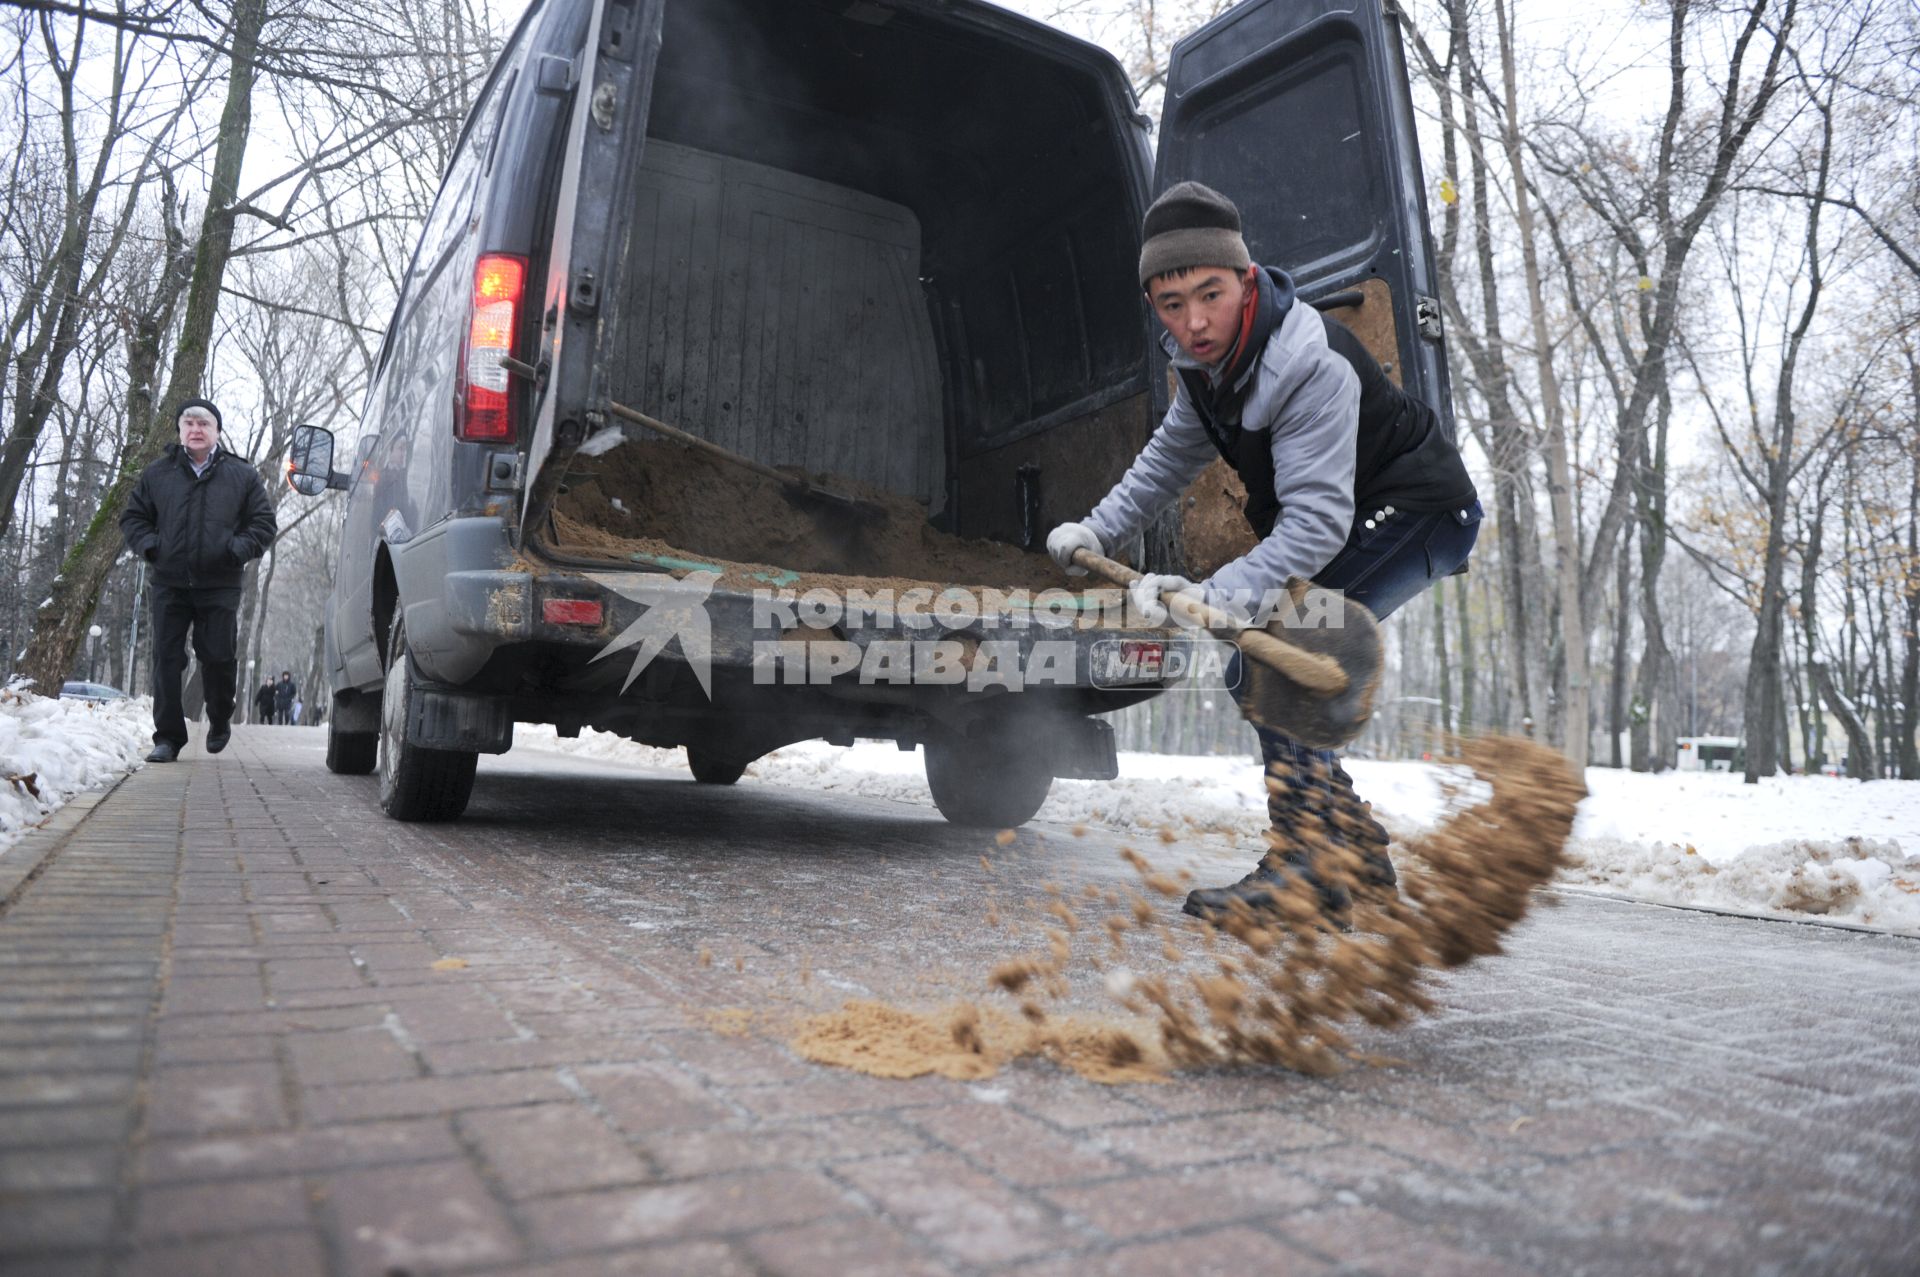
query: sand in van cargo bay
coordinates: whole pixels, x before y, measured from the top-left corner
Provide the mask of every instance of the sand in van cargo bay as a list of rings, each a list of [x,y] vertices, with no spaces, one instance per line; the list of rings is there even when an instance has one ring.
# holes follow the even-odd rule
[[[1087,578],[1068,578],[1044,552],[1028,552],[998,541],[962,539],[929,526],[925,508],[912,499],[838,476],[818,476],[823,485],[878,506],[883,515],[867,521],[836,512],[833,507],[795,496],[770,478],[708,457],[670,440],[629,440],[604,454],[573,460],[567,490],[556,504],[557,545],[625,556],[635,553],[724,561],[725,565],[791,570],[810,578],[800,585],[833,585],[832,577],[860,578],[861,586],[972,585],[1039,590],[1087,585]]]

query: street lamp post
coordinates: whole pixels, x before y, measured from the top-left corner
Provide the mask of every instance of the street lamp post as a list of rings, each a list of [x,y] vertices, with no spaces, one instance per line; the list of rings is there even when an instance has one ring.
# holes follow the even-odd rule
[[[97,643],[103,632],[102,627],[96,623],[88,628],[88,682],[97,683]]]

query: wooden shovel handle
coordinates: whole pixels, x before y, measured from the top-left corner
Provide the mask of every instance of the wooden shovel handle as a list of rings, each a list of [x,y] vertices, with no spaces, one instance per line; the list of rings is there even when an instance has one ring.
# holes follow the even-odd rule
[[[716,459],[767,477],[787,487],[806,488],[807,484],[791,475],[737,453],[617,402],[609,401],[606,406],[610,414],[622,420],[641,426]]]
[[[1238,644],[1244,655],[1275,669],[1308,690],[1325,696],[1337,696],[1346,690],[1350,680],[1334,659],[1295,647],[1258,628],[1243,628],[1234,618],[1193,597],[1169,590],[1161,596],[1167,607],[1196,626]],[[1144,575],[1120,563],[1083,548],[1074,553],[1073,562],[1119,585],[1129,586]]]

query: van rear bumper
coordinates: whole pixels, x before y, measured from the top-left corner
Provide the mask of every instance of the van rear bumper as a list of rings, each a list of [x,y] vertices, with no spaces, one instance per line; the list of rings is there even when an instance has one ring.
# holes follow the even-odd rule
[[[1110,711],[1165,690],[1181,673],[1155,660],[1195,637],[1175,630],[1121,626],[1099,608],[1119,595],[1070,596],[1057,591],[1053,606],[952,607],[928,590],[899,595],[891,608],[848,607],[844,594],[711,588],[712,576],[552,563],[512,552],[497,519],[450,520],[394,552],[410,643],[423,680],[447,695],[510,698],[518,721],[598,723],[681,720],[713,721],[742,714],[807,721],[812,735],[841,731],[833,724],[918,724],[915,734],[970,730],[980,722],[1037,714],[1055,722]],[[1088,744],[1090,769],[1106,772],[1105,752]],[[979,604],[1021,600],[987,594]]]
[[[1192,637],[1174,630],[1106,624],[1092,608],[1020,609],[975,615],[966,610],[938,617],[923,598],[905,599],[892,615],[827,603],[825,626],[817,605],[812,612],[792,601],[792,592],[705,590],[660,572],[574,569],[527,571],[495,567],[462,568],[436,554],[430,567],[411,554],[396,557],[406,578],[434,580],[432,592],[403,590],[409,638],[423,673],[436,682],[459,685],[474,677],[503,647],[527,643],[576,649],[582,665],[629,650],[637,657],[653,637],[669,643],[662,655],[693,660],[702,646],[711,665],[757,670],[756,682],[785,686],[797,681],[859,687],[967,686],[972,690],[1056,687],[1147,688],[1163,686],[1175,677],[1153,657]],[[598,605],[597,621],[551,619],[577,613],[576,604]]]
[[[983,612],[963,608],[943,619],[914,599],[896,610],[849,609],[814,591],[812,613],[787,592],[715,590],[659,572],[574,570],[531,572],[475,570],[449,572],[443,582],[443,612],[452,631],[490,649],[519,642],[572,649],[581,668],[604,666],[636,674],[655,659],[753,674],[751,682],[766,686],[827,686],[849,697],[886,699],[890,693],[922,687],[991,691],[1160,688],[1178,676],[1165,663],[1166,652],[1194,636],[1164,629],[1108,625],[1089,607]]]

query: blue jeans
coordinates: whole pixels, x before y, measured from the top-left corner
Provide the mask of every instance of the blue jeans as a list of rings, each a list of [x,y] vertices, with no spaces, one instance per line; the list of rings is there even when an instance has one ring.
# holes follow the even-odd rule
[[[1345,545],[1314,579],[1315,585],[1343,591],[1382,620],[1465,563],[1477,539],[1483,512],[1477,501],[1458,511],[1423,513],[1365,509],[1356,511],[1354,528]],[[1332,749],[1312,749],[1279,732],[1255,726],[1269,783],[1269,815],[1275,834],[1294,849],[1310,846],[1307,824],[1356,840],[1369,861],[1385,859],[1387,832],[1366,812]],[[1228,680],[1239,692],[1238,652],[1229,667]]]

